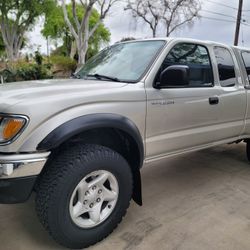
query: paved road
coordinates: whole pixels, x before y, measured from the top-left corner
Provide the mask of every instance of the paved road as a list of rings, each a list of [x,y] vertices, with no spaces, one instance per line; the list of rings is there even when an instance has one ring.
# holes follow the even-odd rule
[[[92,250],[108,250],[112,249],[123,250],[167,249],[172,250],[183,249],[196,250],[210,250],[214,249],[227,250],[237,250],[250,249],[250,164],[246,161],[245,150],[245,144],[222,146],[169,159],[165,161],[142,169],[144,206],[141,208],[132,203],[127,215],[116,231],[104,241],[89,249]],[[0,205],[0,249],[7,250],[33,250],[64,249],[51,240],[38,221],[34,211],[34,202],[32,198],[28,203],[17,205]]]

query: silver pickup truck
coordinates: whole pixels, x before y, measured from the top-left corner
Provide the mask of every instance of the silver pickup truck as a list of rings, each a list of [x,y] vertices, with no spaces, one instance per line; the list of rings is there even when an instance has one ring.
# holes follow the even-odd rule
[[[160,38],[119,43],[107,48],[91,59],[79,70],[75,73],[73,79],[20,82],[0,85],[0,203],[17,203],[26,201],[34,190],[36,194],[36,208],[39,219],[51,236],[59,243],[70,248],[83,248],[94,244],[109,235],[121,221],[129,205],[131,198],[142,206],[140,169],[143,165],[173,156],[222,144],[242,141],[246,142],[247,156],[250,160],[250,87],[249,83],[250,69],[250,49],[231,47],[219,43],[186,39],[172,39]]]

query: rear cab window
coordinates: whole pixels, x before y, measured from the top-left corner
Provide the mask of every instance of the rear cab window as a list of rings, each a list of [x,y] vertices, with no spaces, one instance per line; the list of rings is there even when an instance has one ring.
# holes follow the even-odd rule
[[[232,87],[236,85],[236,80],[235,65],[230,51],[226,48],[218,46],[215,46],[214,49],[215,56],[216,58],[218,71],[219,75],[220,85],[223,87]]]
[[[245,67],[248,77],[248,80],[250,80],[250,52],[246,51],[244,51],[241,53],[242,57]]]

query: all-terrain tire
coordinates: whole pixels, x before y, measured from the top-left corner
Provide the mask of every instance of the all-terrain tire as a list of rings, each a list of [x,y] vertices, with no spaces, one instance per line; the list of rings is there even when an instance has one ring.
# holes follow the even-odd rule
[[[100,241],[109,235],[117,226],[121,221],[126,212],[131,199],[133,187],[133,181],[131,169],[126,160],[118,153],[108,148],[97,145],[82,145],[78,144],[70,148],[66,148],[59,153],[53,160],[48,162],[44,172],[39,181],[36,198],[36,211],[41,222],[50,235],[60,244],[66,247],[76,249],[85,248]],[[119,193],[116,204],[112,212],[107,219],[100,224],[90,228],[83,228],[73,222],[69,209],[70,200],[76,186],[83,178],[92,172],[102,170],[110,172],[116,178],[119,188]]]

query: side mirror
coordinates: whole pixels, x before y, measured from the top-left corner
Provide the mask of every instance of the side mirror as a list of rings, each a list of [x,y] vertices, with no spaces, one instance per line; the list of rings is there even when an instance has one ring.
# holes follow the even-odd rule
[[[157,87],[160,88],[182,87],[188,86],[189,82],[189,67],[185,65],[173,65],[168,67],[161,73],[160,78],[160,82]]]

